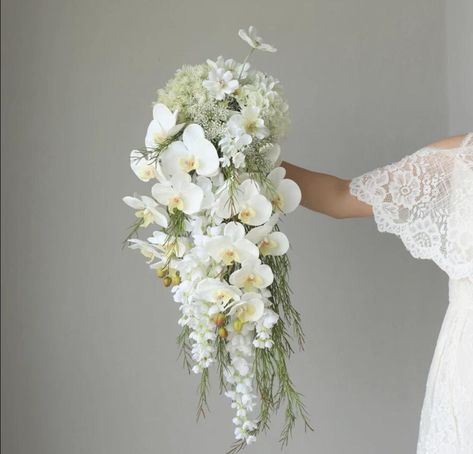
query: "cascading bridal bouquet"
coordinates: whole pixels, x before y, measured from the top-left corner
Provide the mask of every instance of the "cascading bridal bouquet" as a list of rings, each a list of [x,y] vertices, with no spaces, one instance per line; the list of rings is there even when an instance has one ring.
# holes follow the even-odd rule
[[[285,423],[281,435],[281,443],[285,446],[299,416],[307,429],[311,427],[305,407],[289,376],[286,362],[292,352],[289,329],[293,331],[302,350],[304,339],[300,315],[291,303],[288,282],[288,238],[278,228],[279,217],[295,210],[301,199],[300,189],[294,181],[285,178],[285,169],[279,166],[280,147],[278,143],[285,134],[289,123],[288,107],[278,80],[260,71],[250,70],[248,59],[256,49],[275,53],[275,48],[262,42],[253,26],[248,31],[240,30],[238,35],[252,47],[243,63],[220,57],[195,66],[183,65],[159,92],[145,139],[145,147],[131,152],[131,168],[140,180],[153,183],[150,196],[123,197],[124,202],[136,211],[137,220],[126,240],[131,248],[140,250],[166,287],[172,287],[173,298],[179,304],[181,333],[178,340],[185,367],[200,375],[198,416],[206,412],[210,365],[216,364],[221,391],[233,402],[236,443],[230,451],[235,452],[254,441],[257,434],[269,427],[270,417],[281,405],[285,405]],[[154,230],[146,240],[135,238],[140,230],[151,225]]]

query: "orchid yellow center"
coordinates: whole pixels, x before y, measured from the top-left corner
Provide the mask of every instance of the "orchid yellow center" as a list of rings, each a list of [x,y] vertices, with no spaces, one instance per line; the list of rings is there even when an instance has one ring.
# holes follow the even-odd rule
[[[214,295],[216,300],[220,302],[228,303],[232,296],[231,294],[223,290],[219,290]]]
[[[182,199],[179,195],[175,195],[169,199],[168,208],[170,212],[172,212],[176,209],[182,211],[184,207],[184,203]]]
[[[258,128],[256,120],[257,119],[245,119],[243,123],[243,127],[246,133],[253,135],[256,133]]]
[[[238,318],[241,322],[245,322],[252,317],[252,316],[256,311],[255,306],[249,302],[238,307],[236,314]]]
[[[181,158],[179,162],[181,169],[188,173],[189,172],[195,169],[196,169],[197,163],[197,162],[194,156],[188,156],[184,158]]]
[[[144,180],[148,180],[154,178],[155,178],[156,175],[154,167],[150,166],[145,166],[139,170],[138,174],[140,178]]]
[[[222,261],[226,264],[224,265],[231,265],[234,261],[238,261],[238,256],[234,249],[227,249],[225,250],[224,250],[221,256],[222,257]]]
[[[266,237],[260,242],[259,247],[260,250],[263,256],[264,255],[265,256],[270,254],[271,250],[275,249],[277,247],[277,243],[273,240],[270,239]]]
[[[262,281],[260,277],[252,273],[251,273],[246,276],[246,277],[244,281],[244,287],[247,291],[260,284],[261,284],[261,280]]]
[[[284,201],[281,195],[279,193],[273,197],[272,202],[273,207],[278,209],[282,211],[282,210],[284,206]]]
[[[239,219],[244,223],[248,223],[249,220],[254,217],[255,213],[256,212],[252,209],[248,207],[246,207],[241,210],[238,216]]]
[[[152,212],[148,209],[144,209],[136,212],[135,215],[138,218],[142,218],[142,222],[141,226],[143,227],[147,227],[148,226],[152,223],[154,218]]]

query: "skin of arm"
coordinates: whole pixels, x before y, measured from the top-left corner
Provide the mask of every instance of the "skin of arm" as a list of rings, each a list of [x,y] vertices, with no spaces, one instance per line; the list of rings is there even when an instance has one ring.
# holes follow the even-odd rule
[[[350,193],[349,188],[350,180],[343,179],[330,175],[309,170],[284,161],[280,165],[286,169],[286,177],[295,181],[300,187],[302,194],[301,205],[309,209],[329,216],[336,219],[364,217],[372,216],[372,210],[371,206],[360,201]],[[465,135],[458,135],[441,140],[431,144],[429,147],[443,149],[447,149],[459,147]]]

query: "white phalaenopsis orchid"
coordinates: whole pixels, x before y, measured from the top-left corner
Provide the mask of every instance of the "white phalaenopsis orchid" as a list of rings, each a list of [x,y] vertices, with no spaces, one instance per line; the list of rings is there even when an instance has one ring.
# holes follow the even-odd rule
[[[213,259],[218,262],[222,262],[226,265],[230,265],[236,262],[240,263],[247,259],[252,257],[257,258],[259,257],[259,250],[252,242],[245,238],[245,229],[242,224],[234,222],[228,222],[224,228],[223,235],[210,238],[206,243],[205,247]]]
[[[215,200],[215,196],[212,189],[212,182],[209,178],[199,175],[195,178],[195,183],[202,189],[203,193],[203,200],[201,205],[201,209],[203,210],[211,208],[214,204]]]
[[[284,233],[277,231],[272,231],[279,217],[276,212],[266,224],[252,229],[246,234],[246,238],[258,246],[259,250],[263,256],[271,255],[276,256],[285,254],[289,248],[289,242],[286,235]]]
[[[165,258],[170,258],[168,257],[174,256],[179,258],[183,257],[189,248],[189,240],[186,238],[178,238],[173,241],[169,241],[168,236],[164,232],[160,231],[154,231],[152,237],[148,238],[148,242],[153,245],[156,249],[162,253]]]
[[[238,33],[241,39],[242,39],[250,45],[250,47],[263,51],[271,52],[275,52],[278,50],[269,44],[263,42],[263,38],[259,36],[257,31],[254,26],[250,26],[248,30],[240,29]]]
[[[149,124],[145,140],[146,147],[153,149],[157,148],[180,131],[184,127],[185,123],[177,124],[176,125],[178,112],[177,110],[172,113],[167,106],[161,103],[156,103],[153,108],[153,119]]]
[[[167,179],[163,172],[158,160],[154,159],[147,158],[145,154],[138,150],[133,150],[130,154],[130,165],[133,171],[138,178],[142,181],[147,182],[155,178],[162,182]]]
[[[168,207],[168,210],[171,212],[177,209],[187,214],[194,214],[200,210],[204,195],[202,189],[197,185],[191,182],[191,176],[185,173],[178,173],[172,176],[170,182],[156,183],[152,188],[152,195],[158,202]]]
[[[241,268],[232,273],[229,280],[231,284],[243,289],[248,292],[268,287],[273,281],[273,272],[269,266],[261,263],[260,259],[250,258],[243,262]]]
[[[129,244],[130,242],[129,249],[136,249],[140,251],[142,255],[148,259],[147,263],[150,263],[157,259],[161,260],[163,258],[162,253],[157,250],[149,243],[139,239],[129,239]]]
[[[211,309],[211,316],[214,313],[226,310],[228,306],[240,300],[241,292],[239,288],[228,284],[226,281],[214,278],[205,278],[199,282],[196,288],[196,297],[198,298],[215,304],[216,306]]]
[[[171,175],[184,172],[188,173],[195,170],[198,175],[210,177],[215,176],[219,171],[219,160],[217,151],[212,143],[205,138],[205,134],[203,129],[200,125],[194,124],[190,124],[184,130],[181,141],[172,142],[161,155],[161,162],[163,171]]]
[[[146,227],[153,223],[155,223],[165,228],[168,226],[168,214],[160,207],[159,207],[157,202],[150,197],[146,196],[136,197],[127,196],[122,199],[128,206],[137,210],[135,214],[137,218],[141,218],[142,220],[141,226]]]
[[[133,150],[130,154],[130,166],[133,171],[138,178],[143,182],[147,182],[156,177],[156,168],[154,164],[151,160],[146,159],[143,155],[139,150]]]
[[[275,193],[268,194],[275,209],[287,214],[295,210],[299,205],[301,201],[301,191],[297,183],[289,179],[285,179],[286,170],[282,167],[277,167],[268,174],[268,178],[271,182],[275,190]]]
[[[249,106],[242,109],[240,113],[234,114],[229,120],[228,124],[236,133],[241,132],[237,135],[247,134],[251,137],[255,137],[259,139],[263,139],[269,135],[269,129],[265,126],[264,121],[260,116],[260,108],[253,106]]]
[[[259,293],[253,292],[247,292],[241,297],[240,301],[233,305],[230,311],[231,315],[235,314],[241,322],[245,323],[248,322],[255,322],[259,320],[262,316],[264,312],[265,306],[264,301]]]
[[[237,79],[234,79],[234,75],[232,71],[225,68],[226,67],[219,66],[219,61],[215,62],[209,59],[206,61],[210,67],[210,70],[208,74],[208,79],[203,81],[202,84],[216,100],[223,100],[225,96],[234,92],[239,87],[239,83]]]
[[[257,226],[263,224],[270,218],[272,211],[271,203],[260,193],[259,186],[254,180],[248,179],[240,184],[232,198],[227,187],[217,200],[216,214],[225,219],[237,215],[239,220],[246,225]]]

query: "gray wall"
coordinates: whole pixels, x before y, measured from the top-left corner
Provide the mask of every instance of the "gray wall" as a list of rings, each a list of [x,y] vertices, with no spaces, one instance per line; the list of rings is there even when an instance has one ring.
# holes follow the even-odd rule
[[[473,15],[473,2],[469,0],[446,0],[446,7],[447,72],[448,90],[449,127],[452,134],[473,130],[473,92],[472,88],[473,74],[473,28],[471,22]]]
[[[197,426],[194,421],[196,377],[187,375],[176,360],[177,308],[137,254],[119,247],[132,213],[121,203],[121,196],[144,190],[128,168],[128,150],[142,143],[156,89],[183,63],[196,63],[221,54],[241,59],[247,51],[236,35],[238,28],[254,23],[280,51],[274,55],[256,55],[254,64],[282,79],[292,108],[293,128],[285,146],[285,160],[348,178],[397,159],[457,129],[447,116],[447,105],[452,109],[451,121],[465,127],[467,108],[457,106],[459,88],[446,64],[446,14],[443,0],[370,0],[218,1],[6,0],[2,4],[2,357],[2,451],[6,454],[87,454],[222,453],[232,441],[231,414],[227,399],[213,394],[209,418]],[[412,259],[396,237],[378,233],[372,219],[335,221],[300,208],[283,223],[291,240],[293,301],[302,312],[308,341],[306,352],[291,360],[292,374],[310,409],[316,432],[305,435],[299,430],[287,453],[414,453],[425,380],[447,301],[447,279],[433,264]],[[280,418],[275,418],[273,431],[247,452],[267,453],[276,451]],[[473,20],[467,0],[462,3],[469,19],[459,9],[448,13],[450,30],[459,16],[463,28]],[[448,39],[449,60],[459,56],[458,29]]]

